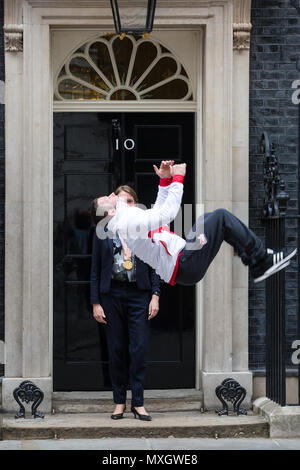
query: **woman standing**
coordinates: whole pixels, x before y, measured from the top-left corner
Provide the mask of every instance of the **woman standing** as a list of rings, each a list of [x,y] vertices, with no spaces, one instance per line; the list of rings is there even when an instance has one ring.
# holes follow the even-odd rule
[[[138,419],[150,421],[151,417],[144,408],[144,390],[143,386],[146,369],[146,358],[149,330],[149,320],[156,316],[159,309],[160,279],[153,269],[132,254],[122,238],[117,234],[114,240],[108,237],[103,240],[98,238],[95,231],[93,242],[91,274],[91,302],[93,306],[93,316],[100,323],[105,325],[109,356],[109,368],[113,391],[113,398],[116,405],[111,419],[122,419],[126,406],[126,392],[130,382],[132,393],[131,410]],[[128,205],[135,205],[138,201],[136,193],[131,187],[125,185],[117,188],[114,193],[126,199]],[[92,206],[92,216],[96,224],[97,222],[94,200]]]

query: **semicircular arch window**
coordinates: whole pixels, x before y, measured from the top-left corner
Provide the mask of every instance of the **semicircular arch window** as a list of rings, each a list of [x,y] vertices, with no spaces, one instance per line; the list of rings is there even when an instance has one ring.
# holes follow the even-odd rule
[[[129,35],[122,39],[117,35],[108,34],[86,43],[69,56],[59,73],[55,84],[54,101],[79,100],[109,100],[114,101],[119,100],[123,101],[128,100],[193,100],[193,93],[188,73],[172,52],[156,41],[151,39],[144,39],[139,36]]]

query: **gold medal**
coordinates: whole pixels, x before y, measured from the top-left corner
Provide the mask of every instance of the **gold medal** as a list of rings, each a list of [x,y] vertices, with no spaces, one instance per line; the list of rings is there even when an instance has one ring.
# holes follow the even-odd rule
[[[123,267],[127,270],[131,270],[133,268],[133,264],[131,260],[124,260]]]

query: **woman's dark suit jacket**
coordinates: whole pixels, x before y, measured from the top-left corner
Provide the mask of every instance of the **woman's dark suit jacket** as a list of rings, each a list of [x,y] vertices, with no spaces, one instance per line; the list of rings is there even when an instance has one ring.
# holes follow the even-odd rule
[[[110,290],[111,279],[112,275],[113,255],[113,241],[111,238],[99,239],[95,230],[93,238],[92,260],[91,267],[91,277],[90,300],[91,304],[95,304],[100,303],[100,294],[108,293]],[[136,257],[136,281],[138,289],[151,291],[152,293],[160,292],[160,278],[151,267]]]

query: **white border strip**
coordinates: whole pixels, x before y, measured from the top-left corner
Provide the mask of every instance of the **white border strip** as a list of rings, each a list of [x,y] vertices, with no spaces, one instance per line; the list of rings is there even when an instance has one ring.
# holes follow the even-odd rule
[[[197,112],[197,102],[193,101],[187,101],[181,102],[175,101],[145,100],[137,102],[133,101],[111,101],[99,100],[95,101],[87,100],[81,100],[79,101],[73,101],[53,102],[53,111],[56,112],[152,112]]]
[[[0,81],[0,104],[5,104],[5,83],[4,81]]]
[[[5,364],[5,342],[1,340],[0,341],[0,364]]]

